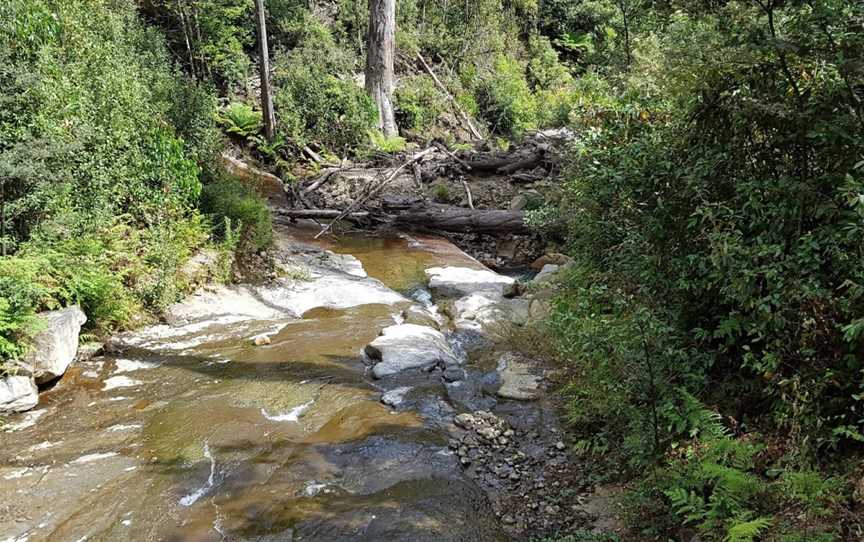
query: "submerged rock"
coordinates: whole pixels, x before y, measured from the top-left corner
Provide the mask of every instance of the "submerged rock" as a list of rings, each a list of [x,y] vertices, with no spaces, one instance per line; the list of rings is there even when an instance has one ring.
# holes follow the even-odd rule
[[[43,313],[39,316],[46,322],[46,328],[35,336],[33,349],[26,359],[28,363],[32,365],[34,378],[37,383],[44,383],[63,375],[70,364],[74,361],[79,345],[79,337],[81,328],[87,319],[83,311],[76,305],[65,309]]]
[[[433,267],[424,271],[429,279],[429,288],[439,295],[450,297],[459,297],[481,292],[488,293],[492,296],[509,296],[515,292],[515,280],[510,277],[500,275],[490,270],[481,270],[462,267]]]
[[[35,407],[38,403],[38,390],[35,384],[33,377],[29,375],[14,375],[0,379],[0,412],[21,412],[29,410]]]
[[[501,381],[501,386],[497,393],[500,397],[519,400],[533,400],[538,398],[541,379],[530,372],[530,365],[523,359],[512,353],[506,353],[499,358],[498,371]]]
[[[369,358],[377,362],[373,368],[373,377],[379,378],[398,373],[405,370],[417,368],[428,368],[442,363],[446,366],[458,364],[458,359],[444,336],[441,332],[429,327],[412,324],[401,324],[385,328],[379,337],[365,347],[365,351]]]

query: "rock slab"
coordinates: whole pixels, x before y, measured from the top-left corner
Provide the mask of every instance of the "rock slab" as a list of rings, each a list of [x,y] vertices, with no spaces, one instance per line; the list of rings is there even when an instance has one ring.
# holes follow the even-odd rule
[[[39,315],[42,320],[46,322],[46,328],[34,337],[34,348],[25,360],[33,367],[33,375],[36,383],[45,383],[63,375],[68,367],[74,361],[78,348],[81,328],[87,319],[80,307],[74,306],[60,310],[43,313]]]
[[[429,368],[441,363],[447,366],[458,364],[458,359],[443,334],[439,331],[429,327],[413,324],[401,324],[385,328],[379,337],[365,347],[365,351],[369,358],[377,362],[374,366],[372,371],[375,378],[381,378],[410,369],[421,368]]]
[[[29,410],[35,407],[38,403],[38,391],[36,386],[32,377],[28,375],[14,375],[0,379],[0,412],[21,412]]]
[[[490,270],[482,270],[463,267],[435,267],[425,270],[429,282],[429,288],[438,295],[449,297],[461,297],[481,292],[499,296],[509,296],[515,292],[515,280],[510,277],[500,275]]]
[[[498,369],[501,381],[501,386],[497,393],[500,397],[524,401],[537,399],[539,395],[540,378],[531,373],[529,364],[518,356],[511,353],[506,353],[499,358]]]

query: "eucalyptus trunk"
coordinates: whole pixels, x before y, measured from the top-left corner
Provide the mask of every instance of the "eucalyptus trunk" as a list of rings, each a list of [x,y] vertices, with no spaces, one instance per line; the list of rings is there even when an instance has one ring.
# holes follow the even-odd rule
[[[269,53],[267,40],[266,21],[266,15],[264,5],[264,0],[255,0],[257,16],[257,23],[260,61],[259,62],[261,89],[261,104],[265,136],[268,142],[273,142],[275,138],[275,116],[273,106],[269,69]]]
[[[379,127],[387,137],[398,135],[392,103],[392,98],[394,71],[396,8],[396,0],[369,0],[369,27],[367,47],[367,58],[365,74],[365,82],[366,88],[378,108],[379,114]]]

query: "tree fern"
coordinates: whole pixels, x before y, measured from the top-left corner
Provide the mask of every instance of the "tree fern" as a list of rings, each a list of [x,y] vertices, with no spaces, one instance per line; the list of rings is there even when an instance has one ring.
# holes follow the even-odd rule
[[[772,523],[772,519],[767,517],[760,517],[753,520],[744,522],[736,520],[731,521],[724,542],[753,542],[761,534],[770,527]]]

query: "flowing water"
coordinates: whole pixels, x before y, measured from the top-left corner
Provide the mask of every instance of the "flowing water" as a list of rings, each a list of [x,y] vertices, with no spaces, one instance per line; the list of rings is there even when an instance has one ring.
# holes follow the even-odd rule
[[[434,239],[349,237],[339,242],[321,242],[318,247],[356,256],[370,276],[406,297],[401,297],[371,279],[358,279],[356,290],[272,294],[294,301],[298,314],[288,314],[263,295],[258,302],[274,309],[268,318],[242,317],[241,302],[227,302],[236,313],[217,314],[178,329],[163,325],[130,336],[130,349],[75,364],[52,390],[42,393],[38,409],[8,419],[0,434],[0,540],[34,541],[403,540],[505,540],[483,493],[464,475],[447,444],[447,428],[455,410],[440,391],[440,376],[415,375],[412,384],[429,388],[421,408],[397,410],[379,403],[385,383],[371,380],[361,354],[364,346],[400,317],[401,310],[413,303],[429,307],[429,297],[422,287],[424,269],[434,265],[479,265],[448,243]],[[310,230],[296,229],[280,233],[282,245],[295,248],[312,242]],[[363,299],[358,290],[382,291],[380,298]],[[251,338],[267,335],[270,343],[255,347]],[[315,306],[322,297],[332,301]]]

